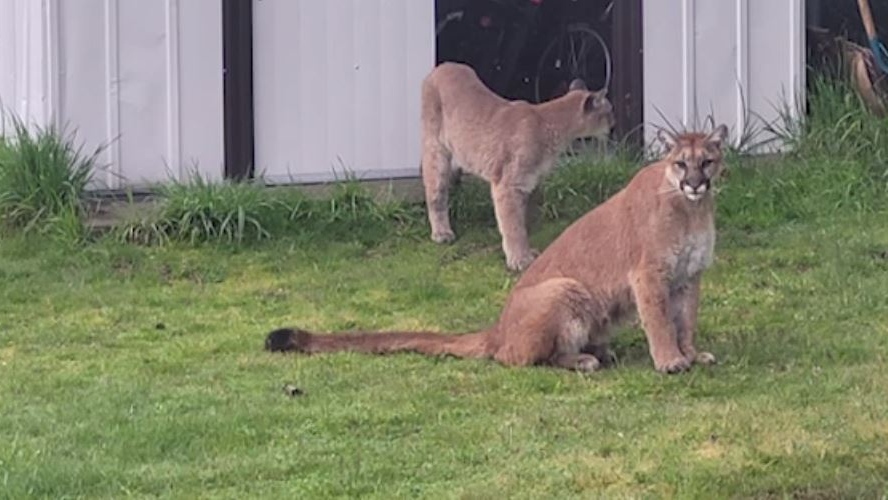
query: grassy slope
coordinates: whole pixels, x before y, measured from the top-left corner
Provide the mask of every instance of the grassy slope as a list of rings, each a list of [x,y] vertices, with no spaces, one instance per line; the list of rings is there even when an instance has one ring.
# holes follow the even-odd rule
[[[248,249],[199,248],[146,249],[103,243],[74,252],[15,237],[0,244],[0,497],[124,496],[225,497],[462,497],[466,498],[632,496],[875,496],[888,493],[888,374],[884,365],[888,349],[888,229],[883,208],[861,207],[833,185],[801,185],[804,172],[776,176],[738,169],[724,188],[717,262],[705,282],[700,343],[721,357],[721,365],[669,378],[652,371],[641,331],[629,329],[617,338],[621,366],[588,378],[552,369],[507,369],[492,363],[412,356],[372,357],[348,354],[312,357],[270,356],[260,350],[265,331],[292,323],[312,329],[419,328],[464,331],[492,322],[510,285],[489,217],[447,249],[427,242],[424,230],[414,230],[379,245],[344,240],[310,245],[283,240]],[[541,247],[563,227],[565,221],[546,223],[533,234]],[[280,391],[284,383],[297,384],[307,395],[291,399]]]

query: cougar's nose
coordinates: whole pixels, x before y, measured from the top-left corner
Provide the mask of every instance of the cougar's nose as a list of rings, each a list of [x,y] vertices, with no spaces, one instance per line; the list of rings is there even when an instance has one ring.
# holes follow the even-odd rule
[[[709,179],[700,177],[702,178],[689,178],[682,181],[683,185],[695,192],[704,191],[710,188],[710,183]]]

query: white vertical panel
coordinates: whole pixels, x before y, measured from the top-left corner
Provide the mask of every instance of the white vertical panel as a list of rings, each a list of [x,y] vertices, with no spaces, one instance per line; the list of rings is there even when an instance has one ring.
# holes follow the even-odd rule
[[[167,120],[166,135],[167,147],[166,158],[171,168],[175,169],[176,176],[181,177],[184,171],[182,162],[181,147],[181,115],[180,94],[181,90],[180,57],[179,0],[165,0],[166,63],[167,67],[166,74],[166,114]]]
[[[735,104],[737,120],[735,125],[737,130],[744,130],[747,125],[747,114],[749,82],[749,2],[745,0],[735,0],[735,21],[734,26],[736,49],[736,71],[738,83],[736,91]]]
[[[708,116],[713,115],[715,119],[730,126],[736,125],[737,113],[737,90],[739,86],[739,76],[736,70],[736,62],[740,53],[735,32],[737,28],[735,9],[726,8],[725,1],[717,2],[698,0],[696,12],[698,20],[694,34],[697,48],[696,61],[695,86],[701,88],[696,94],[696,112],[685,121],[689,126],[696,128],[703,126]]]
[[[800,111],[805,100],[806,82],[806,25],[805,0],[790,0],[788,16],[789,22],[789,41],[791,62],[788,69],[788,79],[791,87],[791,108],[796,111]]]
[[[195,167],[203,174],[213,178],[221,177],[223,169],[223,117],[221,4],[216,0],[79,0],[75,2],[59,1],[58,21],[59,101],[56,109],[60,119],[75,127],[89,149],[103,144],[106,148],[102,161],[108,172],[97,172],[94,188],[142,187],[182,176]]]
[[[63,123],[88,150],[105,145],[105,154],[100,159],[102,170],[95,173],[93,188],[139,187],[182,175],[184,166],[197,165],[200,173],[219,179],[223,170],[223,83],[221,2],[211,0],[0,0],[0,100],[7,109],[35,124]]]
[[[682,64],[681,68],[682,82],[682,123],[692,123],[698,115],[696,83],[697,76],[696,65],[697,60],[696,47],[697,43],[696,28],[697,19],[696,8],[696,0],[682,0],[681,4],[682,10],[682,18],[681,29],[682,43],[681,58]]]
[[[109,131],[112,127],[116,130],[116,119],[110,115],[107,55],[108,21],[108,6],[105,0],[82,0],[75,5],[67,1],[59,1],[57,18],[58,76],[55,83],[58,87],[58,97],[54,112],[58,121],[77,133],[77,140],[83,142],[86,149],[90,150],[108,142]],[[114,148],[108,148],[100,160],[102,168],[109,169],[94,173],[94,187],[107,187],[114,179],[112,168],[118,163]],[[81,12],[90,14],[84,17]]]
[[[338,141],[339,138],[356,138],[358,132],[354,117],[355,102],[362,97],[356,94],[356,76],[361,70],[355,54],[355,30],[349,29],[354,24],[350,22],[342,23],[343,20],[356,20],[356,4],[362,0],[329,0],[324,3],[326,10],[323,27],[324,43],[315,49],[320,53],[326,52],[328,62],[325,77],[329,87],[337,90],[333,92],[326,92],[316,97],[327,99],[327,112],[325,137],[327,141],[326,155],[331,159],[338,175],[344,174],[343,168],[353,172],[357,160],[355,153],[355,140]]]
[[[169,165],[167,136],[168,118],[167,96],[168,68],[167,61],[165,0],[111,0],[117,2],[119,19],[118,46],[120,136],[118,140],[121,152],[120,174],[130,182],[167,181],[178,169],[179,165]]]
[[[46,70],[45,86],[46,98],[45,123],[60,126],[58,111],[60,95],[60,58],[61,50],[59,36],[59,24],[60,0],[45,0],[43,57]]]
[[[804,24],[803,0],[730,0],[711,1],[707,0],[644,0],[644,84],[645,102],[644,114],[647,125],[646,136],[651,141],[657,126],[663,126],[667,120],[676,126],[694,128],[701,126],[708,115],[712,114],[716,121],[732,126],[735,136],[741,134],[745,127],[761,128],[761,120],[773,121],[784,106],[796,110],[804,95]]]
[[[121,148],[120,120],[121,116],[120,75],[119,0],[105,0],[104,5],[104,73],[105,119],[105,140],[100,144],[106,148],[107,160],[104,166],[108,174],[105,179],[105,188],[116,188],[127,181],[123,178]],[[80,47],[71,47],[72,50],[81,50]]]
[[[655,137],[656,128],[649,125],[665,126],[667,121],[677,126],[683,121],[685,110],[685,85],[689,80],[683,59],[686,55],[686,37],[681,28],[685,23],[685,13],[682,8],[683,0],[643,0],[643,82],[645,134],[648,141]]]
[[[790,0],[782,0],[778,2],[771,0],[749,0],[750,33],[749,44],[749,106],[767,118],[777,117],[776,109],[784,103],[789,104],[792,97],[788,95],[791,90],[789,76],[792,60],[788,34],[791,30],[788,24]],[[770,33],[768,37],[755,36]]]
[[[357,1],[357,8],[352,25],[354,29],[354,40],[370,41],[377,39],[378,43],[354,43],[356,65],[355,72],[355,84],[352,94],[355,105],[354,123],[370,123],[382,116],[384,107],[383,100],[378,98],[370,99],[362,98],[367,95],[381,96],[384,87],[381,68],[384,56],[380,48],[384,34],[381,24],[376,22],[365,22],[364,19],[379,19],[383,14],[383,7],[379,1]],[[383,128],[378,126],[357,131],[352,129],[355,140],[354,152],[356,156],[371,165],[382,165],[385,148]]]
[[[409,95],[411,83],[416,88],[420,88],[423,74],[412,82],[408,76],[411,69],[405,66],[409,50],[416,47],[415,42],[406,39],[405,28],[411,23],[423,23],[423,18],[408,19],[406,6],[416,0],[405,0],[397,2],[387,2],[385,14],[379,17],[381,39],[377,42],[381,53],[380,76],[385,79],[379,96],[365,96],[369,98],[376,97],[383,103],[380,116],[381,141],[387,146],[383,148],[380,168],[396,166],[402,170],[406,169],[415,175],[419,175],[419,161],[421,154],[418,150],[410,157],[404,157],[405,139],[410,136],[409,130],[416,131],[416,139],[410,142],[420,145],[420,138],[418,121],[407,116],[406,100]],[[429,30],[434,31],[434,23],[425,23]],[[427,68],[423,68],[425,73],[433,67],[433,59]]]
[[[430,0],[254,0],[254,23],[262,28],[254,31],[254,49],[257,170],[272,182],[310,182],[331,180],[345,169],[361,178],[379,178],[418,175],[419,149],[419,99],[422,79],[434,65],[434,2]]]
[[[0,0],[0,101],[5,111],[15,114],[30,124],[43,125],[47,124],[52,114],[52,90],[51,79],[54,75],[54,54],[50,51],[51,1],[13,0]]]
[[[15,10],[16,0],[0,0],[0,104],[5,108],[12,107],[16,99],[17,91],[15,73],[17,43]],[[0,123],[0,128],[4,124]]]
[[[179,76],[178,95],[179,143],[181,163],[181,171],[196,169],[203,176],[213,179],[222,178],[224,169],[223,43],[222,38],[222,10],[220,0],[178,0],[178,70]]]

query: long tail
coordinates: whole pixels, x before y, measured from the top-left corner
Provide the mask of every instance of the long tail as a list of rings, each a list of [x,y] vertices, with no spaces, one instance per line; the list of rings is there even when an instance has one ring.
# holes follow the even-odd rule
[[[433,356],[447,355],[466,358],[482,358],[489,357],[489,350],[487,344],[487,331],[457,335],[426,332],[399,332],[315,334],[303,330],[285,328],[269,332],[265,342],[265,349],[269,351],[295,351],[309,354],[348,351],[376,354],[384,354],[398,352],[413,352]]]

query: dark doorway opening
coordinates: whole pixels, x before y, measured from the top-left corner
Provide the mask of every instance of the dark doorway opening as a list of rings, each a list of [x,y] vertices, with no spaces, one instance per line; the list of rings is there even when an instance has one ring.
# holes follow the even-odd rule
[[[546,101],[563,94],[573,78],[582,78],[591,89],[607,87],[617,115],[616,136],[640,143],[642,116],[642,23],[641,0],[436,0],[436,15],[437,63],[452,61],[465,63],[473,67],[487,86],[503,97],[534,102]]]
[[[888,73],[882,70],[873,54],[865,28],[858,2],[853,1],[815,0],[806,0],[805,6],[806,20],[806,48],[808,100],[812,92],[818,90],[814,86],[823,81],[836,79],[849,83],[871,111],[881,116],[888,116]],[[869,0],[869,4],[878,37],[883,43],[888,39],[888,0]],[[888,59],[888,54],[882,54],[881,60]],[[810,112],[810,105],[805,111]]]
[[[253,61],[253,29],[252,0],[222,0],[223,41],[224,131],[224,174],[227,179],[248,179],[253,177],[254,157]]]

